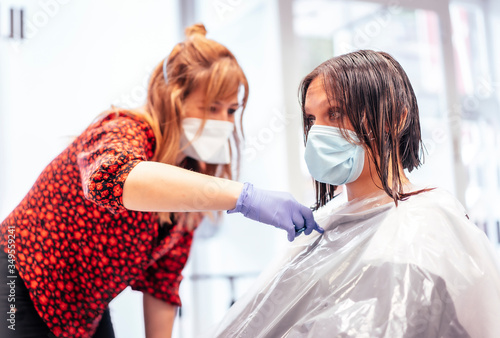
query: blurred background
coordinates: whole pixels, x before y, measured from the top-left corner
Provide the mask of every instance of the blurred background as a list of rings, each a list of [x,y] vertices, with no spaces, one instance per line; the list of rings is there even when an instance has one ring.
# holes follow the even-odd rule
[[[484,231],[500,252],[500,1],[494,0],[343,0],[121,0],[93,1],[57,0],[0,0],[0,219],[5,218],[27,192],[43,168],[102,111],[113,105],[132,108],[145,103],[147,82],[153,67],[165,57],[176,43],[184,39],[183,28],[196,22],[205,23],[209,37],[225,45],[235,54],[250,82],[250,97],[243,124],[246,137],[240,180],[252,182],[262,188],[289,191],[303,204],[313,204],[313,185],[303,160],[303,141],[297,91],[300,79],[329,57],[360,49],[383,50],[393,55],[408,73],[418,98],[426,153],[424,166],[410,175],[414,183],[427,186],[440,186],[450,191],[462,202],[474,223]],[[174,328],[174,337],[188,338],[205,331],[220,320],[231,304],[247,290],[259,274],[287,243],[285,233],[234,215],[224,216],[216,225],[206,221],[198,228],[181,287],[182,306]],[[143,337],[142,295],[127,289],[110,304],[117,338]]]

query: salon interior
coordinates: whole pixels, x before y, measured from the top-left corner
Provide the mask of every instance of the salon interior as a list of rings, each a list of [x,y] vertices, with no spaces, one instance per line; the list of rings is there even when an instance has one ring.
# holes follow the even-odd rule
[[[176,43],[184,38],[183,28],[200,21],[207,27],[207,36],[227,46],[235,55],[248,77],[250,94],[243,121],[245,136],[239,180],[252,182],[265,189],[289,191],[304,205],[314,204],[313,183],[303,158],[304,146],[298,88],[301,79],[320,63],[334,56],[360,49],[383,50],[394,56],[408,73],[418,100],[425,154],[423,167],[408,174],[414,184],[443,187],[452,193],[465,207],[471,220],[484,232],[500,254],[500,59],[500,0],[150,0],[146,1],[0,0],[0,218],[4,219],[27,192],[42,169],[53,158],[100,113],[112,105],[131,109],[144,104],[149,74],[158,61],[164,58]],[[221,320],[231,305],[249,289],[260,274],[289,242],[281,231],[235,215],[223,215],[218,221],[204,220],[196,232],[180,291],[183,305],[177,315],[173,336],[179,338],[195,337]],[[142,294],[126,288],[110,305],[117,338],[143,337]]]

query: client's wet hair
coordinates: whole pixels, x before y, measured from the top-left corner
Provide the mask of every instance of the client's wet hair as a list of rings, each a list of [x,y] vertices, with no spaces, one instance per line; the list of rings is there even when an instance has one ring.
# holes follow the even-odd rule
[[[341,116],[340,128],[344,129],[346,124],[350,124],[375,166],[376,173],[382,182],[382,189],[397,202],[419,192],[405,193],[401,179],[402,169],[406,169],[410,172],[421,164],[420,156],[422,149],[422,145],[418,105],[413,89],[405,72],[399,63],[387,53],[368,50],[361,50],[329,59],[317,67],[302,80],[299,89],[299,97],[303,115],[304,137],[306,142],[311,123],[305,112],[306,94],[311,83],[316,77],[321,77],[330,105],[340,106]],[[315,181],[317,207],[322,206],[334,197],[336,186]],[[392,178],[389,183],[389,172],[392,172]]]

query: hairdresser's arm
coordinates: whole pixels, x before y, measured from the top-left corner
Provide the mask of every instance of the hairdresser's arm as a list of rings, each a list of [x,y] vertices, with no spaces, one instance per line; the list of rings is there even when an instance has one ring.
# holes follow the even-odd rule
[[[144,317],[146,336],[146,338],[167,338],[171,337],[176,311],[176,306],[170,304],[155,298],[147,293],[143,294]]]
[[[128,210],[145,211],[193,211],[216,210],[229,210],[234,208],[243,187],[243,183],[201,174],[174,166],[155,162],[144,161],[137,164],[129,174],[124,184],[123,191],[123,204]]]

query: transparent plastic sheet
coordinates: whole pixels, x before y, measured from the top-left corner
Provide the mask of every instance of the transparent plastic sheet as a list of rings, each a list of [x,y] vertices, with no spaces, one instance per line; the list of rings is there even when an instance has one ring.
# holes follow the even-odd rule
[[[326,229],[323,235],[316,234],[297,238],[283,255],[262,274],[252,289],[235,303],[219,325],[203,337],[469,337],[500,337],[500,266],[497,254],[482,231],[468,220],[462,206],[447,192],[436,189],[412,197],[396,206],[384,193],[359,201],[352,201],[332,210],[326,206],[315,214],[317,222]]]

